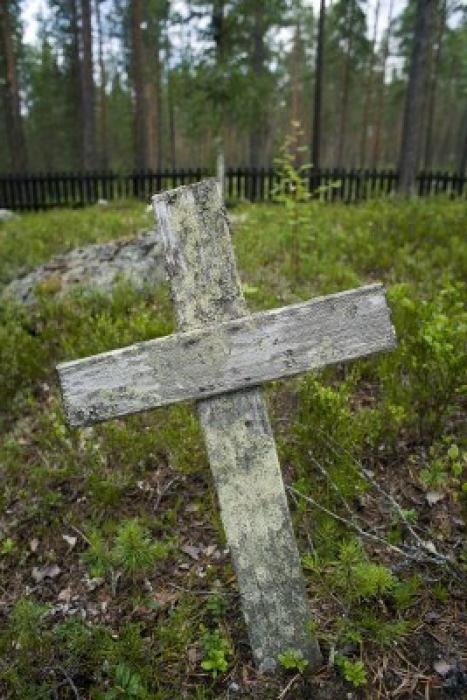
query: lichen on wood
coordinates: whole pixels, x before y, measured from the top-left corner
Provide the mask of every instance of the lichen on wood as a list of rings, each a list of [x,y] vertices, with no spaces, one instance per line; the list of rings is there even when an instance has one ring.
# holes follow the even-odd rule
[[[217,488],[222,517],[238,580],[243,609],[254,657],[261,670],[275,668],[278,653],[293,649],[302,653],[313,668],[321,659],[318,644],[309,634],[307,625],[311,617],[276,450],[265,406],[259,389],[254,388],[198,402],[198,410],[205,437],[212,470]],[[180,328],[186,330],[243,316],[247,311],[237,272],[225,214],[215,179],[192,185],[153,197],[154,209],[165,246],[168,273]]]
[[[72,425],[82,425],[125,415],[185,400],[194,400],[249,387],[391,348],[394,344],[394,334],[382,285],[372,285],[273,310],[263,312],[141,343],[80,360],[58,365],[67,417]]]
[[[382,286],[374,285],[255,315],[248,314],[234,260],[227,219],[215,180],[209,180],[154,196],[153,202],[174,302],[181,333],[59,366],[67,414],[73,424],[86,424],[189,398],[201,399],[197,404],[218,496],[224,528],[237,575],[242,604],[254,658],[262,671],[276,668],[278,655],[291,650],[301,653],[313,669],[322,659],[317,642],[310,634],[310,611],[274,440],[260,390],[255,386],[265,381],[394,347],[395,338]]]

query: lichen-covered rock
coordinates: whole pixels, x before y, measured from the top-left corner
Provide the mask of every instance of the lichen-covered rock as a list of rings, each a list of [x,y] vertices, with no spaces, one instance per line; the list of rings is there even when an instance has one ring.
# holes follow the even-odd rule
[[[19,218],[17,214],[16,214],[12,211],[5,209],[0,208],[0,223],[9,221],[13,219]]]
[[[55,257],[47,263],[11,282],[3,291],[4,297],[13,299],[27,305],[34,303],[36,299],[35,291],[39,288],[51,294],[63,295],[75,287],[84,286],[106,292],[110,292],[117,281],[123,278],[130,281],[137,288],[143,288],[146,284],[153,285],[163,282],[166,278],[160,239],[155,230],[141,232],[137,238],[114,241],[102,244],[96,244],[74,250],[63,255]]]

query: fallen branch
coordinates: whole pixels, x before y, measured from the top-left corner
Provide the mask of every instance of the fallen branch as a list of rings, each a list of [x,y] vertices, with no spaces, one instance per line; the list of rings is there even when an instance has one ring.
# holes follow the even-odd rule
[[[370,484],[390,503],[409,532],[418,544],[432,554],[432,550],[427,548],[426,544],[416,532],[409,521],[400,505],[390,493],[384,490],[380,484],[374,479],[370,471],[363,466],[360,461],[343,448],[340,448],[353,462],[356,469],[364,478]],[[332,441],[320,431],[327,446],[336,456],[339,456],[336,443]]]
[[[420,557],[418,556],[412,555],[400,548],[390,543],[385,539],[364,530],[354,521],[346,518],[325,507],[310,496],[305,495],[290,485],[286,487],[288,491],[303,499],[329,516],[340,522],[348,527],[352,528],[362,537],[376,542],[382,545],[401,556],[415,560],[420,562]]]
[[[369,470],[364,467],[353,455],[339,446],[342,451],[352,460],[356,469],[366,481],[386,499],[397,513],[399,517],[418,546],[425,554],[424,560],[428,563],[434,563],[438,565],[443,565],[450,569],[455,576],[460,580],[465,583],[467,579],[463,571],[459,569],[453,561],[448,557],[440,553],[434,543],[428,543],[421,538],[415,530],[409,521],[400,505],[393,496],[383,489],[381,485],[375,480]],[[335,444],[333,445],[329,438],[324,432],[320,430],[321,435],[327,446],[336,456],[340,456]],[[416,553],[419,561],[423,561],[416,547],[410,547],[410,550]],[[327,474],[327,471],[323,465],[319,465],[321,471]],[[310,457],[315,465],[318,461],[311,455]],[[337,484],[333,483],[335,490],[339,491]],[[409,547],[406,547],[402,551],[408,551]],[[342,494],[340,500],[344,500]],[[329,476],[328,474],[328,479],[332,481]]]
[[[308,455],[310,459],[319,471],[321,472],[328,482],[333,490],[337,495],[341,501],[345,509],[349,516],[350,520],[354,523],[356,522],[356,516],[354,512],[353,512],[344,496],[335,482],[331,477],[327,469],[308,451]],[[370,529],[375,532],[374,528]],[[368,523],[364,523],[369,527]]]
[[[283,700],[287,694],[288,692],[297,681],[300,677],[300,674],[295,674],[290,680],[284,688],[277,697],[277,700]]]
[[[350,520],[332,511],[319,503],[312,497],[304,494],[291,486],[286,486],[287,490],[297,496],[303,499],[332,518],[353,529],[362,537],[376,542],[396,554],[414,562],[421,563],[434,564],[439,566],[448,567],[457,578],[465,584],[466,578],[463,572],[456,567],[451,561],[442,555],[432,553],[428,554],[424,551],[421,551],[414,547],[405,546],[404,548],[399,547],[389,542],[385,539],[372,533],[362,529],[354,520]]]

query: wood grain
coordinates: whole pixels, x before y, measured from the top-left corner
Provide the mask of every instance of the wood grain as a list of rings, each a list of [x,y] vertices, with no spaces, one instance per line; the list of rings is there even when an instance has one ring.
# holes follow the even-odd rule
[[[300,651],[309,662],[311,668],[319,665],[321,657],[317,641],[310,636],[308,625],[311,616],[276,449],[265,406],[259,389],[252,388],[198,402],[198,412],[204,433],[212,472],[218,495],[222,519],[237,577],[242,606],[253,655],[260,670],[273,669],[277,666],[277,655],[289,649]],[[190,330],[244,316],[247,311],[236,269],[226,216],[215,180],[207,181],[157,196],[153,200],[156,217],[164,241],[168,273],[180,328]]]
[[[382,285],[373,285],[221,323],[201,329],[180,333],[64,364],[58,366],[67,418],[72,425],[84,425],[186,400],[200,399],[294,375],[313,369],[394,348],[395,338]]]
[[[311,616],[275,444],[259,385],[264,382],[394,347],[394,337],[383,289],[377,284],[272,311],[249,315],[241,290],[225,214],[215,179],[167,192],[152,198],[162,242],[180,333],[58,366],[67,414],[73,425],[83,425],[186,399],[200,399],[197,404],[226,535],[236,572],[243,610],[253,655],[260,670],[274,670],[279,654],[291,649],[301,652],[313,669],[321,660],[319,646],[308,630]]]

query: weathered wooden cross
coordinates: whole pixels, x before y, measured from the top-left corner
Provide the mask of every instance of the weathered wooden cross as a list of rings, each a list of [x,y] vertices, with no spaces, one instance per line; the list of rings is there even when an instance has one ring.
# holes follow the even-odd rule
[[[154,196],[153,205],[164,245],[167,269],[181,332],[58,366],[67,416],[72,426],[86,425],[185,400],[196,400],[222,513],[223,522],[236,573],[254,659],[262,670],[274,669],[278,654],[290,649],[301,652],[313,668],[320,661],[319,647],[309,632],[310,611],[275,445],[259,384],[394,347],[395,339],[382,285],[372,285],[275,310],[249,315],[239,282],[225,214],[215,180],[208,180]]]

